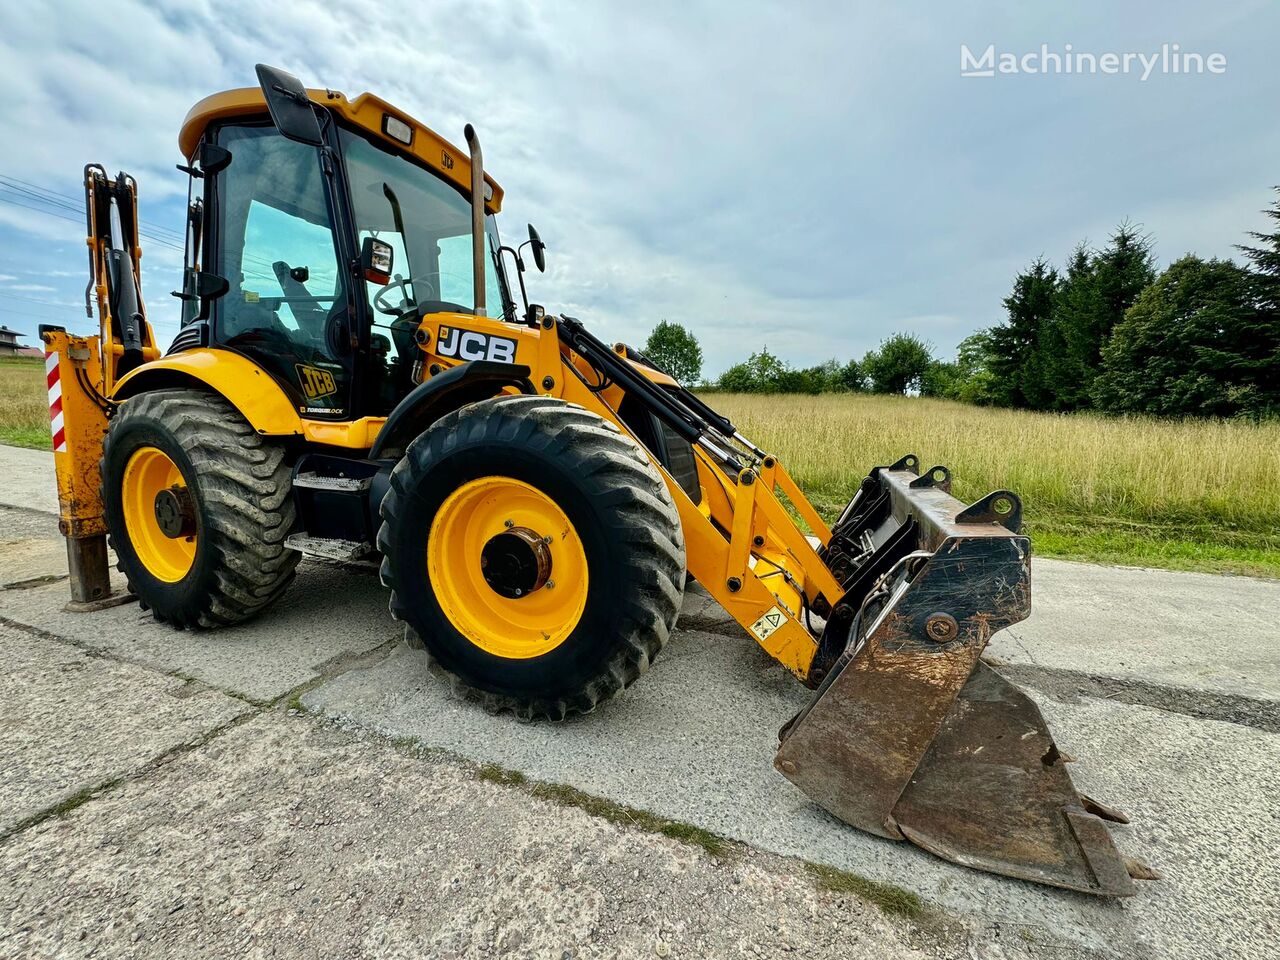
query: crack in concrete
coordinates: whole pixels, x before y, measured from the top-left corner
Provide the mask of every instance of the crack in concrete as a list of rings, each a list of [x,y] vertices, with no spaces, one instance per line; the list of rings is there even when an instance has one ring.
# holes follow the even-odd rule
[[[1019,648],[1030,661],[1038,667],[1039,663],[1032,652],[1027,646],[1019,635],[1011,629],[1006,629],[1005,634],[1015,642]]]
[[[90,657],[136,667],[157,675],[183,680],[186,684],[177,695],[188,697],[203,689],[211,690],[246,704],[250,708],[231,720],[216,726],[187,742],[173,746],[125,773],[111,777],[50,805],[0,832],[0,844],[15,836],[48,820],[69,813],[123,785],[143,778],[176,758],[199,749],[224,734],[284,704],[293,704],[308,691],[349,671],[373,666],[390,655],[400,639],[395,637],[367,651],[341,653],[314,667],[316,676],[271,700],[259,700],[206,682],[177,670],[163,670],[150,663],[91,646],[0,615],[0,625],[25,633],[36,638],[70,646]]]
[[[311,690],[341,675],[354,670],[369,668],[386,659],[401,642],[400,638],[394,637],[367,651],[340,653],[313,668],[317,675],[271,701],[269,705],[287,704],[290,708],[305,712],[300,704],[301,697]]]
[[[313,687],[350,670],[371,666],[388,656],[401,639],[394,637],[366,651],[340,653],[311,668],[317,674],[313,678],[275,697],[268,699],[256,698],[235,690],[218,686],[191,675],[179,669],[166,670],[145,659],[129,656],[70,637],[55,633],[0,615],[0,625],[14,629],[34,637],[70,646],[93,658],[137,667],[158,675],[176,678],[203,689],[212,690],[260,709],[266,709],[303,694]]]
[[[1018,636],[1009,631],[1009,635],[1034,663],[1030,664],[1011,664],[994,656],[982,657],[1012,681],[1031,687],[1061,702],[1073,703],[1085,698],[1112,700],[1184,715],[1194,718],[1234,723],[1271,733],[1280,733],[1280,703],[1238,694],[1223,693],[1129,678],[1123,678],[1039,665]],[[736,622],[696,614],[680,618],[678,629],[712,633],[726,636],[739,637],[746,636]]]
[[[276,700],[266,701],[248,696],[238,691],[222,688],[190,675],[179,669],[168,670],[157,668],[155,664],[144,659],[126,656],[111,650],[58,634],[0,615],[0,625],[25,633],[36,638],[69,646],[92,658],[139,668],[158,675],[182,680],[198,689],[209,689],[261,709],[272,705]]]
[[[1061,702],[1073,703],[1085,698],[1112,700],[1184,715],[1194,718],[1234,723],[1270,733],[1280,733],[1280,701],[1259,700],[1248,696],[1174,686],[1137,679],[1095,675],[1069,669],[1006,663],[995,657],[983,658],[1010,680],[1035,689]]]
[[[114,790],[119,786],[139,780],[177,758],[200,748],[217,738],[259,716],[264,710],[254,707],[227,722],[216,726],[186,743],[178,744],[163,751],[129,772],[112,777],[93,786],[88,787],[41,810],[0,832],[0,844],[19,834],[49,820],[71,812]]]
[[[49,574],[6,583],[0,585],[0,590],[24,590],[47,585],[69,579],[69,574]]]

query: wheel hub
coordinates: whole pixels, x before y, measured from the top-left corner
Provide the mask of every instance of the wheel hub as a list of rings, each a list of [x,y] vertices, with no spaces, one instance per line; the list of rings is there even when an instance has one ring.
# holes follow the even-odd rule
[[[583,542],[563,509],[543,490],[510,476],[492,475],[470,480],[453,490],[435,511],[426,542],[429,586],[444,616],[465,639],[489,655],[506,659],[539,658],[560,646],[577,628],[586,606],[590,576]]]
[[[196,533],[195,510],[189,489],[178,485],[174,485],[158,492],[155,497],[153,509],[156,521],[162,533],[170,539],[180,539],[192,536]]]
[[[482,548],[480,562],[484,580],[494,592],[509,599],[525,597],[550,583],[552,559],[547,539],[527,527],[512,526],[489,539]]]

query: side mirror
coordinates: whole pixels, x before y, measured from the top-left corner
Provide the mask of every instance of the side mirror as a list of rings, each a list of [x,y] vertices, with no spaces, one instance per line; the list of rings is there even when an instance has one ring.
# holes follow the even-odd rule
[[[363,277],[366,281],[384,286],[390,282],[393,266],[394,251],[392,247],[384,241],[371,237],[366,237],[362,244],[360,259],[360,268]]]
[[[198,154],[198,162],[200,174],[207,176],[214,175],[229,166],[232,160],[232,154],[225,148],[206,141],[201,143]]]
[[[288,139],[314,146],[322,145],[323,141],[319,122],[312,104],[301,82],[291,74],[264,64],[257,64],[256,71],[272,121],[281,134]]]
[[[198,308],[189,317],[184,309],[184,325],[195,320],[204,320],[208,318],[211,302],[225,295],[229,290],[229,282],[221,276],[188,268],[184,274],[184,286],[181,292],[175,291],[172,295],[185,302],[198,303]]]
[[[540,238],[539,234],[532,224],[528,224],[529,242],[531,246],[531,251],[534,262],[540,272],[545,272],[545,255],[546,245]]]

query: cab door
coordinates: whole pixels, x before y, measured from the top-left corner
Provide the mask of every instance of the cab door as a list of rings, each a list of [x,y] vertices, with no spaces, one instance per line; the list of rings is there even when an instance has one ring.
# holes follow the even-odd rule
[[[353,389],[352,309],[338,235],[334,228],[332,188],[316,147],[288,140],[268,125],[225,125],[216,130],[216,143],[231,152],[231,162],[213,178],[209,206],[216,211],[213,235],[213,269],[228,282],[228,291],[214,303],[212,339],[218,344],[248,356],[284,386],[306,418],[350,419]]]

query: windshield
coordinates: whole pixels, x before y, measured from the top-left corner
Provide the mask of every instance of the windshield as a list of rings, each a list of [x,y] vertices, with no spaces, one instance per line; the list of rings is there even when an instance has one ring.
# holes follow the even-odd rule
[[[394,321],[403,314],[475,309],[471,251],[471,213],[469,201],[452,185],[408,159],[381,148],[360,135],[343,128],[341,135],[359,244],[371,235],[391,245],[394,252],[392,285],[366,284],[376,326],[394,331]],[[499,274],[500,262],[495,253],[499,246],[495,217],[485,217],[490,253],[485,276],[486,314],[501,317],[509,310]]]

